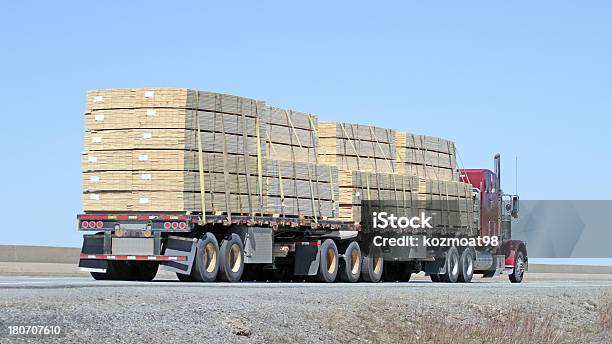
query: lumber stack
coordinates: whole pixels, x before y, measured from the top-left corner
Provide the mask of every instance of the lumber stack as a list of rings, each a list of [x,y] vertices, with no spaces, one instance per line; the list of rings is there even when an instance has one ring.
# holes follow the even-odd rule
[[[339,203],[339,218],[345,222],[361,222],[361,209],[364,201],[372,201],[375,205],[384,208],[387,212],[391,211],[398,216],[418,216],[421,211],[427,211],[428,215],[433,217],[431,224],[438,227],[468,227],[473,216],[473,204],[471,186],[465,183],[450,181],[434,180],[397,174],[376,173],[364,171],[355,171],[339,170],[339,181],[340,194]]]
[[[454,142],[440,138],[428,136],[412,134],[398,131],[395,135],[395,144],[397,148],[397,157],[395,161],[397,173],[430,179],[446,181],[458,181],[456,157],[456,151]]]
[[[371,171],[378,173],[395,173],[394,167],[396,154],[395,143],[395,130],[357,124],[330,122],[320,122],[318,128],[320,143],[318,153],[320,163],[336,166],[340,169],[349,170]]]
[[[316,131],[318,120],[315,116],[300,112],[272,107],[268,107],[264,114],[265,132],[265,136],[267,151],[271,159],[297,162],[314,163],[317,161],[317,151],[318,141]]]
[[[334,219],[346,222],[360,222],[363,201],[390,201],[397,209],[397,214],[412,213],[418,210],[435,210],[435,224],[444,227],[467,227],[471,209],[471,187],[458,181],[454,143],[444,139],[395,131],[391,129],[348,123],[320,122],[316,115],[268,106],[262,101],[229,95],[178,88],[147,88],[88,91],[85,115],[85,150],[82,156],[84,209],[88,212],[152,212],[209,213],[231,215],[260,215]]]
[[[317,121],[313,116],[270,108],[260,101],[228,95],[184,89],[114,89],[88,92],[85,118],[85,151],[82,158],[85,211],[155,211],[202,212],[201,187],[205,194],[204,212],[238,214],[262,214],[313,217],[334,217],[336,212],[330,174],[337,173],[335,169],[325,169],[326,173],[319,172],[316,163],[314,125]],[[200,140],[203,171],[200,181],[199,158]],[[299,141],[291,140],[291,131]]]

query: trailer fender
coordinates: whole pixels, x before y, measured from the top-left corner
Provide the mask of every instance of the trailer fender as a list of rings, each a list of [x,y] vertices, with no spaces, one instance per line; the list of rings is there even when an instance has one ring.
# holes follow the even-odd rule
[[[317,274],[319,266],[320,258],[320,241],[314,242],[297,242],[295,246],[294,273],[296,275],[302,275],[313,276]]]
[[[203,242],[195,238],[188,238],[172,236],[167,237],[167,245],[164,254],[172,256],[187,256],[187,260],[183,261],[164,261],[160,263],[162,270],[188,275],[190,274],[192,269],[195,255],[197,249],[203,249],[202,245]]]

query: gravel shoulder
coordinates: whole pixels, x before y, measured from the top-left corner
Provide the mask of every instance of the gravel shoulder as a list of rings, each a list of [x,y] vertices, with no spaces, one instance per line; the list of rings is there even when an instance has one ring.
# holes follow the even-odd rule
[[[105,343],[115,341],[130,343],[191,342],[237,343],[334,342],[416,342],[430,340],[441,342],[480,342],[488,338],[523,338],[530,342],[534,339],[546,343],[583,342],[611,342],[610,319],[601,319],[612,310],[612,279],[585,280],[566,283],[567,279],[545,281],[529,278],[523,285],[512,285],[504,278],[489,282],[460,285],[431,284],[422,277],[417,277],[415,282],[347,285],[249,283],[233,284],[198,284],[171,282],[153,282],[149,284],[101,282],[74,285],[6,287],[0,283],[0,342],[39,342],[41,337],[8,337],[6,325],[58,325],[62,327],[63,335],[44,337],[45,342],[80,343]],[[492,329],[506,328],[504,333]]]

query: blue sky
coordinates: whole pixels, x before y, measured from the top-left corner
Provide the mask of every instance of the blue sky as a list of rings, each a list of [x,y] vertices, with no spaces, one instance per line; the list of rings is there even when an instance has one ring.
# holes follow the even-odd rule
[[[178,86],[235,94],[265,100],[268,104],[315,113],[326,120],[359,122],[455,139],[466,167],[491,167],[494,152],[502,152],[505,189],[514,191],[514,156],[519,158],[519,192],[524,199],[611,199],[612,157],[610,153],[612,76],[612,4],[606,1],[474,2],[387,2],[384,6],[375,2],[276,2],[272,1],[196,2],[53,2],[7,1],[0,3],[0,124],[0,181],[0,205],[5,219],[0,244],[41,244],[79,246],[81,234],[76,231],[75,216],[81,209],[80,155],[82,151],[84,102],[86,89],[121,87]]]

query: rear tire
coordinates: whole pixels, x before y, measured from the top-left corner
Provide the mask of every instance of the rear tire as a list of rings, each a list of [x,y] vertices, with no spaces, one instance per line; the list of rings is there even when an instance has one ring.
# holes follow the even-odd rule
[[[96,280],[109,280],[107,273],[95,272],[90,272],[91,276]]]
[[[190,277],[190,280],[201,282],[214,282],[219,272],[219,246],[216,237],[211,233],[208,232],[203,235],[198,244]]]
[[[466,248],[462,253],[460,257],[459,265],[459,272],[458,281],[464,283],[470,283],[473,277],[474,269],[473,270],[474,264],[474,254],[471,248]]]
[[[400,270],[398,276],[398,281],[401,282],[409,282],[411,278],[412,272],[413,271],[409,270],[409,267],[407,263],[403,263],[401,264],[400,265]]]
[[[219,257],[220,255],[219,274],[219,280],[229,282],[237,282],[241,279],[244,269],[244,249],[242,241],[239,235],[232,233],[229,238],[223,241],[221,247]]]
[[[338,252],[337,247],[335,243],[332,239],[326,239],[322,244],[320,248],[320,252],[319,267],[317,274],[317,280],[321,282],[328,283],[334,282],[338,274]]]
[[[376,283],[381,280],[384,269],[384,261],[382,255],[382,248],[375,246],[371,246],[370,250],[367,255],[363,256],[362,263],[362,270],[361,277],[363,281],[368,282]]]
[[[177,278],[182,282],[192,282],[194,281],[192,277],[189,275],[178,273],[176,273]]]
[[[91,272],[92,277],[97,280],[134,280],[131,270],[126,261],[107,261],[107,267],[105,273],[95,272]]]
[[[453,283],[457,282],[459,274],[459,256],[457,248],[453,246],[446,253],[446,257],[445,262],[446,272],[440,275],[442,281],[448,283]]]
[[[399,262],[387,262],[384,267],[383,274],[382,272],[381,280],[384,282],[397,282],[400,280],[401,266]]]
[[[359,280],[361,273],[362,265],[362,260],[361,251],[359,245],[356,241],[352,241],[347,247],[344,253],[344,258],[339,268],[339,272],[340,280],[343,282],[355,283]]]
[[[519,250],[516,255],[515,260],[514,269],[513,273],[509,275],[509,280],[510,278],[511,283],[521,283],[523,279],[524,273],[524,268],[525,256],[522,250]]]
[[[132,262],[131,267],[132,273],[137,281],[152,281],[155,277],[158,271],[159,264],[154,262]]]

